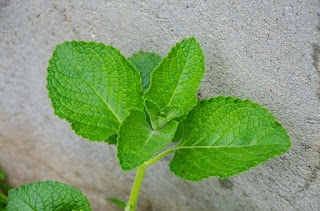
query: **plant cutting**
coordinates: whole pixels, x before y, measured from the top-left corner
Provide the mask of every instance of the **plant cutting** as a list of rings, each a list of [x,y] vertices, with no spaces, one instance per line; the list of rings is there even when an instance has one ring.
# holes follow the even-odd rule
[[[113,199],[127,211],[135,211],[138,197],[145,172],[147,168],[168,154],[175,153],[169,165],[170,171],[180,178],[190,181],[199,181],[211,177],[227,178],[243,172],[287,151],[291,146],[290,139],[285,130],[267,110],[259,105],[248,100],[222,96],[201,100],[197,100],[197,92],[205,71],[204,55],[196,39],[191,37],[176,44],[164,59],[153,53],[140,52],[127,59],[115,48],[101,43],[77,41],[65,42],[56,46],[48,65],[47,87],[55,114],[69,122],[76,134],[91,141],[105,142],[116,145],[119,163],[123,171],[136,170],[136,176],[128,202],[125,204]],[[89,202],[77,189],[61,183],[48,181],[27,185],[9,191],[7,210],[91,210]],[[170,142],[176,143],[172,148],[166,148]]]

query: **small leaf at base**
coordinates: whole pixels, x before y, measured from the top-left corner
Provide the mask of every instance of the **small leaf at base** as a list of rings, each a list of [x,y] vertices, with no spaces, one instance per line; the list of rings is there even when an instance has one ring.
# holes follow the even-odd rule
[[[108,202],[109,201],[115,204],[119,207],[123,209],[125,209],[126,205],[126,203],[118,199],[114,198],[108,198]]]

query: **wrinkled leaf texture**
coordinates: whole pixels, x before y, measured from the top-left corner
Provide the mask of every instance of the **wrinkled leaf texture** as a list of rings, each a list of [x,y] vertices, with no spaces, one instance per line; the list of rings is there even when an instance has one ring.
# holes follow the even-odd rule
[[[280,155],[291,147],[290,139],[286,132],[271,114],[264,108],[259,105],[248,100],[242,100],[233,98],[220,96],[221,97],[199,101],[197,106],[194,107],[183,122],[182,140],[176,148],[175,154],[173,159],[169,165],[172,172],[180,178],[194,181],[198,181],[213,176],[224,178],[235,175],[268,160],[270,158]]]
[[[102,141],[117,133],[120,125],[129,112],[132,108],[143,109],[142,92],[141,81],[139,73],[124,56],[120,54],[120,51],[110,46],[106,46],[100,43],[77,41],[73,41],[57,45],[49,62],[47,81],[47,87],[54,111],[60,118],[65,119],[70,123],[73,130],[84,138],[94,141]]]
[[[9,191],[7,211],[33,211],[35,210],[48,211],[56,210],[54,211],[69,211],[76,210],[91,211],[90,204],[86,197],[81,192],[81,191],[72,186],[53,181],[47,181],[43,182],[39,182],[22,186],[17,188],[12,189]]]

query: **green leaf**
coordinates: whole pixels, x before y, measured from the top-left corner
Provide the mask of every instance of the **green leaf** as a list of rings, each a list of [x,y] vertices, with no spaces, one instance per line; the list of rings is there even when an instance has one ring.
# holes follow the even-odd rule
[[[145,107],[150,118],[152,127],[154,130],[158,130],[163,129],[168,122],[178,116],[180,116],[184,113],[183,112],[180,107],[176,106],[167,106],[161,111],[159,107],[153,102],[149,100],[146,100],[145,103]]]
[[[109,201],[112,202],[118,206],[123,209],[125,209],[126,205],[126,203],[118,199],[114,198],[108,198]]]
[[[173,140],[172,138],[172,142],[178,142],[182,139],[184,127],[184,123],[182,122],[181,121],[176,131]]]
[[[105,142],[106,142],[110,145],[116,145],[117,143],[117,139],[118,135],[116,134],[115,134],[111,136],[106,139]]]
[[[160,110],[162,110],[166,107],[171,106],[176,106],[172,109],[180,108],[184,114],[188,113],[196,104],[197,100],[196,94],[205,71],[204,62],[204,56],[199,44],[193,36],[191,38],[182,40],[182,43],[177,43],[175,47],[173,47],[169,53],[155,69],[152,73],[150,87],[144,96],[145,100],[149,100],[152,101],[159,106]]]
[[[149,116],[152,127],[155,130],[159,128],[160,128],[159,123],[159,116],[161,115],[161,111],[159,107],[153,102],[150,100],[146,100],[145,102],[145,106],[147,113]]]
[[[143,109],[142,95],[139,72],[126,59],[119,51],[111,46],[106,46],[101,43],[88,42],[78,41],[80,42],[73,41],[57,45],[52,57],[49,62],[47,80],[48,84],[47,87],[55,114],[71,123],[72,129],[79,135],[87,139],[101,141],[117,133],[118,128],[130,109],[134,108]]]
[[[177,117],[179,117],[183,115],[183,111],[180,106],[174,105],[169,105],[165,106],[162,110],[163,112],[163,116],[158,117],[166,122],[168,122],[173,119]]]
[[[140,73],[142,80],[143,91],[145,92],[149,87],[150,81],[150,74],[154,69],[154,68],[158,66],[162,59],[161,56],[158,55],[154,53],[150,53],[141,51],[136,54],[135,54],[131,57],[128,58],[132,65],[136,67],[136,68]]]
[[[75,187],[64,184],[58,182],[48,181],[43,182],[39,182],[22,186],[18,188],[12,189],[9,192],[7,211],[32,211],[34,210],[49,211],[55,210],[56,211],[67,211],[76,210],[91,211],[90,204],[86,197],[78,190]]]
[[[229,177],[245,171],[266,161],[270,158],[280,155],[288,150],[291,146],[290,139],[286,132],[276,120],[267,110],[259,105],[246,100],[235,99],[231,97],[221,97],[208,100],[199,101],[198,105],[190,112],[184,122],[183,138],[180,144],[176,148],[175,155],[172,161],[169,165],[172,172],[180,178],[194,181],[198,181],[211,176],[217,176],[223,178]]]
[[[117,151],[118,151],[117,155],[119,159],[120,165],[124,171],[131,170],[138,166],[142,164],[146,161],[150,159],[157,153],[164,149],[167,145],[172,139],[176,129],[178,125],[178,122],[174,121],[169,122],[164,129],[158,130],[153,130],[149,125],[146,119],[145,112],[138,110],[132,110],[131,112],[125,119],[120,127],[118,141]]]

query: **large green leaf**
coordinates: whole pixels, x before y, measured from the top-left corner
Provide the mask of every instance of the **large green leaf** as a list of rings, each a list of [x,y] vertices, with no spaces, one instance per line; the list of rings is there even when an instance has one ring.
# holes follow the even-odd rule
[[[12,189],[9,192],[7,211],[32,211],[36,210],[41,211],[69,211],[76,210],[91,211],[90,204],[86,197],[78,190],[75,187],[64,184],[57,182],[48,181],[44,182],[39,182],[32,184],[24,185],[18,188]]]
[[[191,110],[184,122],[184,128],[181,142],[176,148],[175,155],[172,161],[169,165],[172,172],[179,177],[187,180],[198,181],[211,176],[216,176],[224,178],[237,174],[268,160],[287,151],[291,147],[290,139],[286,132],[271,114],[264,108],[257,104],[252,103],[248,100],[244,101],[230,97],[226,98],[222,96],[208,100],[199,101],[198,105]]]
[[[166,107],[171,106],[173,110],[181,109],[183,112],[182,114],[186,114],[196,105],[197,99],[196,94],[205,71],[204,62],[204,56],[199,44],[193,36],[191,38],[182,40],[182,42],[175,45],[168,54],[155,69],[152,73],[150,87],[144,96],[146,100],[150,100],[159,106],[160,110],[162,110]],[[176,113],[178,118],[181,113]]]
[[[154,68],[158,66],[162,59],[162,57],[154,53],[150,53],[141,51],[136,54],[135,54],[131,57],[128,58],[128,59],[132,64],[132,65],[136,67],[136,68],[140,73],[142,81],[143,90],[144,92],[149,88],[150,80],[150,75]]]
[[[134,108],[143,109],[142,93],[139,73],[119,51],[111,46],[106,46],[101,43],[88,42],[78,41],[80,42],[73,41],[57,45],[52,57],[49,62],[47,82],[47,87],[55,114],[71,123],[72,129],[79,135],[88,139],[102,141],[112,135],[116,134],[121,123],[130,109]]]
[[[131,170],[140,165],[151,158],[157,153],[164,149],[167,145],[172,139],[174,135],[176,129],[179,123],[175,121],[170,121],[163,129],[159,130],[153,130],[149,125],[145,116],[145,112],[138,110],[132,110],[131,112],[125,119],[120,127],[117,146],[117,155],[119,159],[120,165],[124,171]]]

